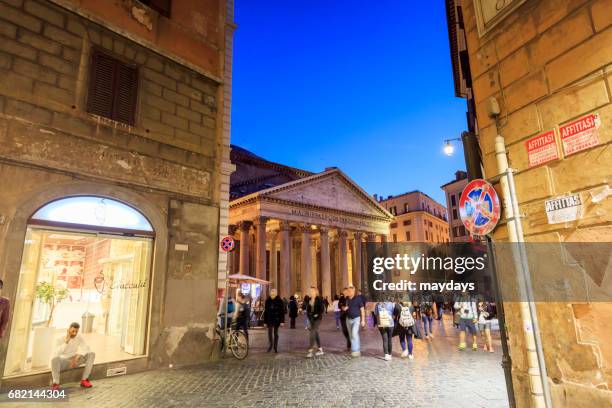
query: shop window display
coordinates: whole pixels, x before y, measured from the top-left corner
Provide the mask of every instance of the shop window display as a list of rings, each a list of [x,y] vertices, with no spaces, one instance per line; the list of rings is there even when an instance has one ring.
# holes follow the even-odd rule
[[[47,227],[36,221],[27,230],[11,327],[4,376],[14,376],[49,370],[49,361],[57,339],[64,335],[71,322],[80,322],[81,332],[90,348],[96,353],[96,363],[125,360],[146,355],[147,314],[149,301],[153,237],[147,237],[110,235],[104,232]],[[113,228],[121,227],[115,219]],[[128,229],[133,232],[133,223]],[[79,225],[84,225],[81,218]]]

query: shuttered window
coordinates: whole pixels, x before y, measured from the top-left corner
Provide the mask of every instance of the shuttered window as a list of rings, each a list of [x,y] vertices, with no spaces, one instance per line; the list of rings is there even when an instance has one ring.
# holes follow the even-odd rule
[[[134,126],[135,120],[138,80],[138,73],[136,67],[128,65],[98,50],[94,49],[92,53],[91,61],[89,91],[87,108],[88,112]]]

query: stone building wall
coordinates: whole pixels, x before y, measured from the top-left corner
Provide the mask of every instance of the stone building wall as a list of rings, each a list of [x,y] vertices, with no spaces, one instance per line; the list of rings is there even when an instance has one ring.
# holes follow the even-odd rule
[[[40,206],[54,199],[70,195],[101,195],[125,201],[142,211],[156,228],[155,249],[148,340],[149,354],[145,364],[133,363],[134,370],[162,365],[195,363],[210,359],[212,352],[212,339],[216,316],[215,297],[217,282],[220,197],[228,194],[227,179],[224,193],[220,192],[222,155],[229,161],[228,141],[221,143],[223,131],[222,111],[229,101],[223,99],[224,87],[216,75],[223,67],[215,64],[205,67],[196,67],[197,60],[189,62],[160,55],[161,42],[149,49],[146,41],[132,33],[107,29],[103,19],[88,18],[46,0],[0,0],[0,181],[0,275],[5,283],[3,295],[14,299],[27,218]],[[91,51],[94,47],[138,68],[138,96],[135,125],[130,126],[91,114],[86,111]],[[224,28],[225,10],[215,11],[219,2],[207,2]],[[8,341],[6,336],[0,342],[0,366],[3,366]],[[106,367],[97,367],[93,374],[105,375]],[[211,34],[211,43],[218,44],[217,31]],[[223,55],[223,46],[216,48],[215,55]],[[135,17],[126,12],[123,20]]]
[[[494,140],[497,132],[494,120],[488,116],[488,99],[494,95],[501,107],[500,132],[505,138],[511,168],[517,169],[516,182],[526,240],[530,242],[612,242],[611,202],[610,198],[592,199],[606,190],[610,182],[612,154],[612,2],[605,0],[528,0],[512,11],[481,37],[477,26],[475,1],[467,0],[462,5],[484,167],[486,178],[498,174],[494,151]],[[612,404],[612,352],[609,339],[612,331],[606,322],[612,312],[612,303],[549,303],[538,303],[538,312],[547,368],[555,406],[606,406]],[[514,384],[518,406],[529,406],[529,388],[520,317],[514,304],[508,304],[506,312],[512,359]],[[558,127],[591,113],[599,113],[599,145],[564,158]],[[579,193],[583,201],[584,214],[580,220],[558,224],[548,224],[543,200],[569,193]],[[525,140],[550,130],[554,131],[560,154],[560,159],[539,166],[529,167]],[[498,227],[493,236],[496,241],[507,240],[506,227]],[[560,276],[571,271],[562,269],[556,272]]]

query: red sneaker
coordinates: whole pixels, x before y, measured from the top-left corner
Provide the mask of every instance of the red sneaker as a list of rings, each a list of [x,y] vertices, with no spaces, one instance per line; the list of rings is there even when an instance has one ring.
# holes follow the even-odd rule
[[[91,388],[92,386],[92,385],[88,379],[83,379],[85,380],[81,380],[80,385],[81,387],[86,388]]]
[[[59,390],[60,388],[60,384],[54,383],[53,383],[51,387],[52,390]]]

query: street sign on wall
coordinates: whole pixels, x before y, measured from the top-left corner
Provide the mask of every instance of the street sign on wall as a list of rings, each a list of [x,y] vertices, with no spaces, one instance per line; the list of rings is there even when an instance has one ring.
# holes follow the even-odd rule
[[[559,159],[559,155],[556,141],[554,131],[551,131],[538,135],[525,141],[528,158],[528,164],[529,168],[538,166],[551,161]]]
[[[599,144],[599,140],[598,129],[600,125],[599,115],[597,113],[593,113],[565,125],[559,127],[561,139],[565,156],[577,153],[583,150],[590,148]]]
[[[554,224],[575,221],[581,218],[583,210],[582,201],[580,194],[571,194],[552,198],[552,199],[545,201],[545,208],[549,225],[550,224]]]
[[[467,184],[462,193],[459,203],[460,217],[466,229],[473,235],[487,235],[493,230],[499,221],[501,210],[499,198],[493,186],[485,180],[481,179],[475,179]]]
[[[220,244],[221,250],[225,252],[229,252],[233,250],[235,246],[235,242],[233,238],[231,236],[227,236],[222,239]]]

